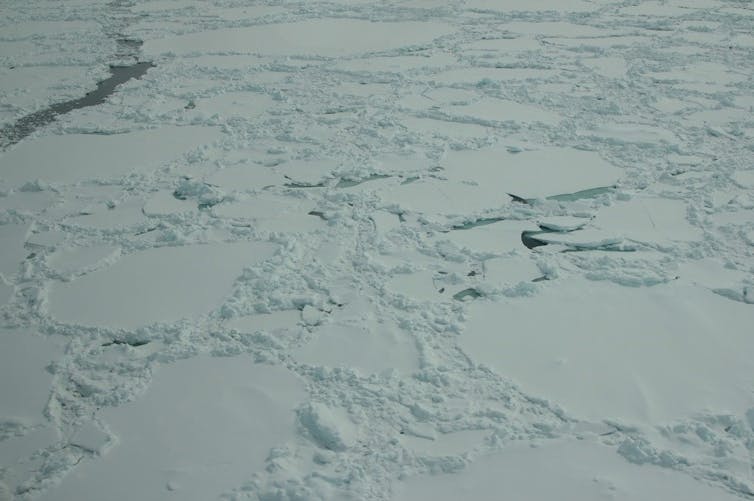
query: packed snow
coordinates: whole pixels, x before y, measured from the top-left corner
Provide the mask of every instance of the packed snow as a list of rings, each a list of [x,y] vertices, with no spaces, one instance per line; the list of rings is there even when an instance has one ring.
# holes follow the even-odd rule
[[[754,498],[754,63],[754,7],[742,0],[334,0],[330,1],[158,0],[44,2],[8,0],[0,17],[0,500],[456,500],[729,500]]]

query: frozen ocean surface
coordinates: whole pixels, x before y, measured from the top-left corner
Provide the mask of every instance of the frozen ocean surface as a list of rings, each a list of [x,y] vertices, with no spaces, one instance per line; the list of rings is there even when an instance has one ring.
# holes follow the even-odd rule
[[[500,500],[729,500],[754,498],[754,8],[742,0],[334,0],[330,1],[156,0],[50,2],[5,0],[0,18],[0,501],[22,500]]]

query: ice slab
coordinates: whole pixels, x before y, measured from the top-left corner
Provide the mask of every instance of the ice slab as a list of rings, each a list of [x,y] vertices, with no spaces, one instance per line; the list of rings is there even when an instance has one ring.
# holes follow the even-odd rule
[[[206,182],[227,191],[240,190],[260,190],[268,186],[281,185],[285,184],[287,181],[283,174],[271,168],[252,164],[239,164],[222,169],[207,177]]]
[[[754,310],[748,305],[726,299],[703,288],[673,283],[646,288],[629,288],[606,282],[591,282],[581,279],[574,279],[543,290],[535,297],[497,302],[478,301],[469,306],[469,319],[460,344],[474,360],[488,365],[519,383],[526,391],[551,400],[564,407],[570,415],[591,420],[616,419],[626,422],[656,424],[688,417],[699,412],[742,413],[754,404],[754,397],[749,390],[754,380],[754,362],[747,355],[754,347],[749,327],[754,321]]]
[[[284,368],[255,364],[246,357],[224,358],[199,357],[158,369],[147,392],[132,402],[103,412],[102,416],[121,442],[102,458],[96,458],[80,466],[39,499],[45,500],[68,501],[87,499],[104,499],[122,501],[137,499],[202,501],[213,499],[248,480],[253,472],[261,470],[271,448],[292,439],[295,432],[293,411],[306,396],[302,382]]]
[[[495,287],[506,286],[513,286],[521,282],[530,282],[542,276],[542,272],[534,262],[526,258],[520,257],[507,257],[503,258],[495,258],[484,261],[483,266],[483,277],[484,281]]]
[[[452,151],[440,162],[448,179],[457,183],[472,183],[486,189],[494,188],[502,194],[513,194],[522,198],[543,198],[560,194],[577,192],[591,188],[612,185],[617,181],[621,173],[620,169],[602,159],[597,153],[569,148],[546,148],[518,153],[512,153],[502,147],[495,147],[476,150]]]
[[[326,18],[290,23],[272,24],[243,28],[221,29],[146,41],[143,48],[146,55],[155,55],[167,53],[180,54],[201,53],[255,53],[271,55],[314,55],[328,57],[344,56],[373,51],[383,51],[427,43],[452,31],[449,25],[437,22],[372,22],[347,18],[335,19]]]
[[[503,191],[496,186],[487,184],[475,185],[445,181],[437,179],[425,179],[384,189],[379,193],[385,204],[396,204],[404,209],[421,213],[430,214],[463,215],[500,207],[510,203],[510,197]]]
[[[482,225],[467,229],[455,230],[435,236],[436,242],[449,241],[462,249],[467,249],[473,252],[498,255],[521,249],[521,241],[520,237],[522,230],[527,229],[527,221],[508,220]]]
[[[318,366],[355,368],[367,374],[392,369],[396,369],[404,373],[409,373],[419,368],[419,357],[415,343],[407,334],[391,323],[379,323],[373,320],[360,325],[338,324],[327,324],[320,327],[314,332],[312,341],[294,351],[294,358],[301,363]]]
[[[1,307],[8,303],[12,295],[13,291],[13,287],[7,284],[0,278],[0,307]]]
[[[592,10],[594,7],[591,3],[584,0],[535,0],[531,1],[523,0],[507,0],[503,2],[496,0],[470,0],[466,5],[467,8],[472,9],[489,10],[509,12],[515,11],[528,12],[550,11],[565,12],[580,12]]]
[[[169,322],[206,313],[219,306],[223,298],[230,293],[233,280],[240,275],[243,268],[273,256],[275,245],[264,242],[231,243],[155,248],[128,255],[110,267],[87,275],[69,283],[55,283],[50,291],[49,306],[50,314],[61,322],[110,327],[134,328],[156,322]]]
[[[63,274],[71,274],[83,272],[100,266],[107,261],[112,261],[118,257],[120,253],[120,247],[105,245],[96,245],[89,247],[84,247],[60,249],[56,250],[48,259],[48,264],[56,271]]]
[[[23,213],[28,212],[37,213],[53,205],[57,197],[54,193],[42,191],[43,192],[18,192],[6,197],[0,197],[0,212],[8,210]]]
[[[598,74],[607,78],[618,79],[622,79],[626,77],[628,69],[628,65],[625,59],[621,57],[599,57],[595,58],[582,59],[580,62]]]
[[[406,55],[387,57],[369,57],[340,61],[332,66],[334,69],[351,72],[361,72],[404,73],[411,70],[427,68],[442,67],[456,63],[457,61],[456,57],[449,53],[443,52],[439,53],[412,55]]]
[[[480,53],[488,53],[492,55],[498,55],[500,52],[508,54],[512,51],[526,51],[537,50],[541,48],[541,44],[536,38],[530,37],[508,37],[510,38],[487,39],[476,41],[464,46],[465,51],[477,51]]]
[[[429,499],[440,501],[453,501],[461,499],[472,499],[478,501],[495,501],[502,498],[535,501],[550,501],[556,499],[566,501],[642,501],[648,499],[699,501],[715,500],[732,501],[739,498],[720,489],[709,486],[683,473],[655,466],[642,466],[628,463],[610,448],[593,441],[557,440],[535,447],[527,443],[513,443],[500,453],[480,457],[468,467],[459,473],[412,478],[396,486],[394,501]]]
[[[60,99],[61,95],[65,97],[77,97],[78,93],[83,93],[90,84],[91,75],[88,74],[88,68],[81,66],[52,65],[38,66],[26,66],[11,68],[3,67],[0,71],[0,101],[10,104],[15,108],[20,108],[26,111],[35,111],[41,108],[40,104],[48,104],[53,100]],[[14,25],[5,25],[2,34],[6,37],[7,30]]]
[[[143,170],[157,167],[198,146],[213,142],[221,135],[216,128],[196,126],[175,127],[167,126],[158,129],[116,134],[77,134],[48,136],[23,142],[0,156],[0,177],[15,186],[38,179],[58,183],[73,183],[91,178],[110,178],[122,176],[134,170]]]
[[[332,171],[339,167],[339,162],[331,159],[303,160],[296,159],[283,163],[275,168],[279,172],[287,179],[287,184],[295,186],[314,186],[322,183],[327,179],[332,177]]]
[[[301,312],[297,310],[282,310],[268,313],[239,317],[228,321],[225,326],[230,329],[234,329],[240,332],[253,333],[259,331],[265,331],[272,332],[294,328],[298,325],[301,319]]]
[[[196,112],[209,116],[217,115],[221,117],[232,118],[243,117],[241,118],[251,119],[259,117],[275,106],[275,101],[268,95],[252,92],[229,92],[217,96],[195,100]]]
[[[693,241],[701,239],[702,231],[689,223],[686,216],[686,203],[681,200],[666,199],[662,198],[637,197],[625,202],[616,202],[612,206],[601,209],[594,221],[595,226],[640,242],[666,244],[673,241]]]
[[[145,215],[143,209],[144,201],[139,199],[132,199],[111,208],[103,204],[99,205],[92,212],[66,219],[66,223],[72,224],[83,227],[101,229],[122,228],[137,225],[146,221]]]
[[[496,83],[507,82],[513,80],[545,79],[558,74],[555,70],[535,68],[507,68],[485,67],[472,67],[445,71],[431,77],[434,82],[448,85],[471,84],[488,83],[486,82]]]
[[[144,203],[142,210],[145,216],[165,216],[175,214],[179,214],[196,211],[197,207],[196,201],[178,199],[173,195],[174,191],[165,190],[156,192],[149,200]]]
[[[754,188],[754,170],[740,170],[733,173],[732,177],[735,182],[740,185],[746,188]]]
[[[409,429],[404,432],[400,439],[404,446],[419,454],[438,457],[445,456],[453,456],[470,451],[483,444],[485,437],[490,433],[484,430],[468,430],[443,434],[417,432],[422,436],[418,436],[415,431]]]
[[[488,121],[498,121],[503,122],[510,121],[522,123],[541,123],[549,125],[555,125],[560,121],[561,117],[557,114],[534,106],[522,104],[512,101],[500,99],[487,98],[471,104],[452,107],[445,110],[450,114],[473,117]]]
[[[702,259],[685,262],[679,265],[678,274],[679,279],[683,282],[699,285],[711,289],[729,289],[738,288],[742,281],[747,275],[746,271],[727,268],[720,259],[710,258]]]
[[[590,130],[578,131],[578,134],[587,137],[596,137],[615,144],[643,144],[650,145],[662,143],[677,144],[678,140],[677,136],[671,131],[658,127],[647,124],[605,124]]]
[[[213,208],[214,214],[220,217],[250,220],[255,228],[268,231],[283,232],[306,232],[316,230],[325,224],[323,220],[315,215],[309,214],[316,207],[315,203],[308,200],[289,197],[270,195],[265,194],[254,198],[221,204]]]
[[[616,247],[624,242],[624,238],[619,234],[614,232],[591,228],[566,233],[556,232],[530,233],[528,236],[540,242],[551,244],[563,245],[577,249],[595,249]]]
[[[413,301],[442,301],[450,299],[450,295],[440,291],[443,287],[435,282],[436,272],[428,270],[418,271],[419,272],[397,274],[388,280],[386,284],[387,291],[401,295]]]
[[[65,241],[66,235],[64,232],[58,231],[42,231],[38,233],[32,233],[26,241],[27,245],[50,249],[54,249],[61,243]]]
[[[489,130],[484,126],[476,124],[458,122],[425,118],[416,118],[410,117],[402,120],[402,124],[412,133],[418,133],[451,138],[455,141],[479,138],[483,138],[489,135]]]
[[[19,266],[27,253],[23,246],[30,228],[29,224],[6,224],[0,226],[0,248],[3,252],[0,252],[0,273],[8,280],[19,271]]]
[[[0,449],[0,468],[3,472],[0,478],[0,500],[7,501],[13,501],[14,497],[11,494],[28,479],[34,477],[43,466],[43,460],[42,455],[37,453],[58,442],[59,438],[57,432],[52,426],[48,425],[33,429],[24,435],[9,438],[2,442]],[[4,499],[3,483],[8,491]]]
[[[45,368],[62,355],[64,344],[61,339],[44,336],[27,329],[0,329],[0,403],[0,437],[3,436],[4,421],[12,420],[30,427],[46,421],[43,411],[47,404],[52,387],[52,375]]]

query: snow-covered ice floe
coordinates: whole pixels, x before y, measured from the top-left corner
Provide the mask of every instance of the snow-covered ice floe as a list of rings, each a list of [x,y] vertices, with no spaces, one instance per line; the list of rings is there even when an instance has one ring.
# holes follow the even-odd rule
[[[734,0],[462,0],[260,2],[176,0],[42,2],[5,0],[0,18],[0,501],[110,499],[354,500],[507,499],[725,500],[754,498],[754,375],[751,327],[754,323],[754,68],[751,5]]]

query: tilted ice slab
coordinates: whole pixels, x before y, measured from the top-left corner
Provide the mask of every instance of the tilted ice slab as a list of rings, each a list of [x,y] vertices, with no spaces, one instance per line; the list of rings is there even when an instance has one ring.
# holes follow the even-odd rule
[[[257,53],[271,55],[311,55],[334,57],[373,51],[383,51],[427,43],[438,37],[451,33],[452,29],[449,25],[437,22],[373,22],[351,19],[316,19],[291,23],[272,24],[243,28],[221,29],[146,41],[143,48],[146,55],[157,55],[167,53],[179,54],[202,53]]]
[[[683,473],[654,466],[629,464],[613,450],[591,439],[579,441],[573,440],[555,440],[533,448],[529,443],[512,443],[502,452],[480,457],[466,469],[458,473],[411,478],[396,486],[394,501],[429,499],[440,501],[453,501],[461,499],[472,499],[476,501],[496,501],[502,499],[537,501],[551,501],[556,499],[566,501],[642,501],[650,499],[697,501],[733,501],[739,498],[722,490],[704,484]]]
[[[563,245],[577,249],[596,249],[616,246],[624,242],[624,238],[615,232],[590,228],[581,230],[566,233],[554,232],[550,232],[531,234],[529,236],[537,241],[549,244]]]
[[[3,437],[6,424],[9,420],[25,426],[33,426],[45,421],[43,413],[48,401],[52,385],[52,374],[46,370],[47,366],[62,355],[64,344],[61,339],[44,336],[27,329],[0,329],[0,403],[0,437]]]
[[[213,141],[221,135],[216,128],[195,126],[177,127],[169,126],[157,129],[117,134],[78,134],[49,136],[23,142],[16,147],[0,156],[0,178],[15,186],[38,179],[58,183],[73,183],[90,178],[110,178],[122,176],[132,171],[158,167],[162,164],[176,158],[182,153]]]
[[[283,444],[294,437],[294,410],[306,397],[302,382],[284,368],[254,364],[249,357],[199,358],[187,360],[159,369],[145,394],[122,406],[104,411],[101,416],[119,438],[119,444],[103,457],[97,457],[79,466],[57,486],[49,490],[41,499],[51,501],[75,501],[86,499],[121,501],[137,499],[203,501],[217,498],[224,492],[239,486],[262,468],[271,448]]]
[[[576,192],[592,188],[613,185],[621,175],[620,169],[602,159],[597,153],[569,148],[548,148],[518,153],[512,153],[500,147],[494,147],[478,150],[452,151],[441,162],[441,166],[445,169],[444,174],[449,180],[459,183],[470,183],[526,198],[543,198],[556,195]]]
[[[754,395],[749,391],[754,380],[754,362],[748,354],[754,349],[754,340],[750,334],[754,311],[749,305],[729,300],[702,288],[674,283],[646,288],[631,288],[608,283],[575,279],[561,282],[533,297],[495,302],[477,302],[469,307],[469,319],[460,343],[473,360],[486,364],[519,383],[525,391],[549,399],[562,406],[573,416],[593,420],[613,419],[635,423],[657,424],[688,417],[698,412],[741,413],[754,405]]]
[[[169,322],[206,313],[219,306],[223,298],[230,293],[233,280],[240,275],[244,266],[252,265],[272,256],[276,247],[267,242],[246,242],[155,248],[128,255],[110,267],[84,276],[72,282],[54,284],[49,295],[49,311],[56,320],[67,323],[111,327],[133,328],[156,322]]]

